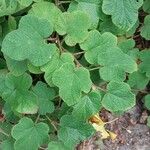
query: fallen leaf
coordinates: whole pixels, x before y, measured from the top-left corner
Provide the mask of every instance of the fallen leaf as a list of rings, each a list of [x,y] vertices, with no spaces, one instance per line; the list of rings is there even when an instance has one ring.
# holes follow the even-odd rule
[[[111,139],[114,140],[116,139],[117,136],[118,135],[112,132],[107,130],[107,131],[109,134]]]
[[[112,140],[115,140],[117,136],[116,134],[112,132],[105,129],[105,124],[106,126],[107,122],[103,122],[99,115],[97,114],[93,116],[89,119],[89,121],[92,125],[96,131],[100,132],[102,137],[100,138],[105,139],[106,139],[110,137]]]

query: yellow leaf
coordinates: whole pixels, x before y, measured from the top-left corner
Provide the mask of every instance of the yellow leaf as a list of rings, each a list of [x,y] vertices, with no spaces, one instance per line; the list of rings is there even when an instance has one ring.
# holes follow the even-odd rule
[[[110,131],[108,131],[109,134],[111,139],[114,140],[116,139],[117,135],[114,133]]]
[[[106,131],[104,126],[103,125],[99,125],[95,123],[92,124],[92,125],[96,131],[100,132],[102,137],[100,138],[105,139],[106,139],[110,136],[108,132]]]
[[[105,125],[105,124],[99,116],[98,114],[97,114],[93,116],[88,120],[92,123],[95,123],[101,125]]]
[[[112,140],[116,139],[117,135],[114,133],[110,131],[107,131],[105,128],[105,126],[106,122],[103,122],[99,115],[97,114],[93,116],[88,120],[92,123],[92,125],[96,131],[100,132],[102,137],[100,138],[105,139],[106,139],[110,137]]]

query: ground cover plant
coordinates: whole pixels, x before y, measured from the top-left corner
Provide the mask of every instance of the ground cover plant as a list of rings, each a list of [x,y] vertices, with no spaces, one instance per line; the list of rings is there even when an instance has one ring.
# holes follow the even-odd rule
[[[72,150],[76,148],[79,143],[90,138],[99,130],[102,139],[109,138],[113,139],[117,136],[111,131],[106,130],[104,126],[106,123],[101,120],[99,113],[102,109],[108,111],[115,115],[121,115],[136,105],[136,96],[140,93],[144,94],[144,108],[150,111],[150,95],[147,87],[150,80],[150,47],[149,43],[150,37],[150,0],[73,0],[69,1],[53,0],[0,0],[0,48],[1,46],[0,58],[0,146],[2,150],[36,150],[40,149],[51,150]],[[136,39],[137,33],[145,44],[138,46],[138,42]],[[147,125],[150,126],[150,116],[147,120]],[[142,18],[138,17],[140,13],[144,14]]]

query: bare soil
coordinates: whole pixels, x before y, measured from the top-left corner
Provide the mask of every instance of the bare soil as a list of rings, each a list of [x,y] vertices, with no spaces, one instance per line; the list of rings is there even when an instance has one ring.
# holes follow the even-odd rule
[[[141,111],[141,109],[137,106],[136,105],[133,109],[123,115],[124,116],[117,117],[119,119],[109,124],[106,128],[112,131],[117,134],[117,138],[114,141],[110,139],[107,139],[102,141],[98,133],[97,135],[96,135],[90,139],[82,143],[78,146],[77,150],[150,150],[150,128],[146,126],[146,120],[148,115],[146,110]],[[116,118],[116,116],[106,111],[105,111],[100,114],[107,117],[103,119],[108,119],[106,120],[110,121]]]

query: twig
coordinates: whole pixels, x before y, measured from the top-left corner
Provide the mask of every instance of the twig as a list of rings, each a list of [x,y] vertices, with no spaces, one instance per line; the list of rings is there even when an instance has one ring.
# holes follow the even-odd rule
[[[122,125],[121,125],[123,129],[124,129],[129,133],[131,134],[132,133],[131,130],[129,130]]]
[[[106,124],[109,124],[113,122],[114,122],[120,118],[116,118],[110,121],[104,123]]]

